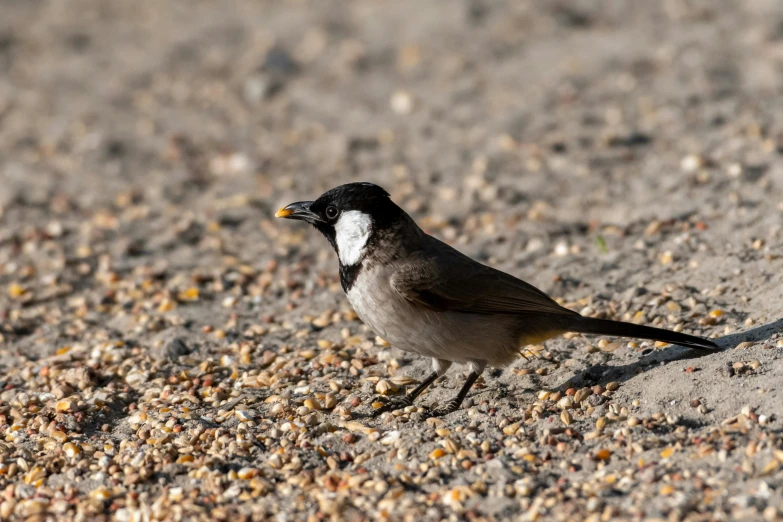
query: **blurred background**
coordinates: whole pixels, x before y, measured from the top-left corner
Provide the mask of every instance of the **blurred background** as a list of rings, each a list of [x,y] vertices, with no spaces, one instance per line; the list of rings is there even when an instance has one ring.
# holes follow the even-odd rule
[[[50,235],[71,235],[61,243],[67,258],[86,246],[132,265],[135,254],[193,264],[212,264],[210,256],[193,256],[192,245],[205,244],[255,266],[288,249],[279,223],[271,224],[271,213],[284,202],[315,197],[338,183],[360,180],[379,182],[429,230],[487,260],[514,261],[521,267],[543,253],[564,257],[585,252],[596,256],[636,244],[622,236],[672,229],[719,231],[740,250],[777,236],[783,147],[783,4],[774,0],[572,1],[231,1],[4,1],[0,5],[0,192],[4,234],[24,237],[34,225]],[[681,247],[672,235],[672,241],[641,256],[654,260]]]

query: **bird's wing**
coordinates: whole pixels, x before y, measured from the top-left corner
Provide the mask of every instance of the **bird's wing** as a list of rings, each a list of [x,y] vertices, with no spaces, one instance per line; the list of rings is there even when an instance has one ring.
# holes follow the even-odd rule
[[[477,314],[505,314],[522,315],[546,313],[567,315],[576,313],[561,306],[544,293],[533,286],[510,275],[478,263],[445,244],[432,238],[433,242],[397,267],[390,278],[391,286],[405,299],[431,310],[442,311],[454,311]]]

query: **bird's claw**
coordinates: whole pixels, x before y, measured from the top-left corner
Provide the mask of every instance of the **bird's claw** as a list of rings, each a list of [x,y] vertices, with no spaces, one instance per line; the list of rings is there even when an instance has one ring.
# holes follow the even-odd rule
[[[429,417],[441,417],[449,414],[454,412],[458,410],[460,405],[456,400],[450,400],[444,405],[433,410],[429,412]]]

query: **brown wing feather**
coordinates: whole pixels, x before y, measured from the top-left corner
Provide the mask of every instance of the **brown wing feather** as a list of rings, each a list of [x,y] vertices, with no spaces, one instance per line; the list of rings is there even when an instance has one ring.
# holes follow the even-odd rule
[[[520,315],[550,313],[567,315],[576,313],[562,307],[544,293],[533,286],[510,275],[478,263],[445,244],[432,238],[436,241],[397,269],[391,278],[391,285],[406,299],[433,310],[442,311],[455,311],[478,314],[507,314]]]

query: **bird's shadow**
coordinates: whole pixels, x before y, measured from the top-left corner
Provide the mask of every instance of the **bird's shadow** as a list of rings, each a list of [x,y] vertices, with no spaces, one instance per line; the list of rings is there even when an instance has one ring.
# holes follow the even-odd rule
[[[694,359],[710,355],[718,352],[711,350],[705,350],[689,348],[673,344],[669,349],[657,351],[630,364],[615,366],[603,364],[594,365],[574,376],[561,385],[559,389],[579,388],[589,384],[606,383],[612,381],[624,382],[663,363],[668,363],[681,360]],[[773,322],[742,332],[725,336],[714,340],[719,347],[721,351],[726,351],[744,342],[757,342],[771,338],[774,334],[783,330],[783,317]]]

